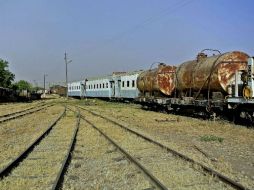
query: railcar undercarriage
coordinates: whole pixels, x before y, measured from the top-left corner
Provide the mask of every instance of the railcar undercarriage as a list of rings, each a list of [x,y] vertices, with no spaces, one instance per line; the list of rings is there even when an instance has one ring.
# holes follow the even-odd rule
[[[158,111],[165,111],[171,113],[194,117],[198,117],[208,119],[222,118],[226,118],[231,121],[237,124],[241,124],[254,125],[254,101],[240,98],[232,98],[224,100],[213,100],[209,101],[205,100],[195,100],[193,101],[191,97],[187,97],[183,99],[181,98],[173,98],[151,97],[138,97],[135,101],[140,104],[146,109],[150,109]]]

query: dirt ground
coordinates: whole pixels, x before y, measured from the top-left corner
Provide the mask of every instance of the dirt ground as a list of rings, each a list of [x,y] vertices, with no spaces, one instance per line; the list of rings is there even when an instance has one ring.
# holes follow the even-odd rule
[[[78,101],[78,104],[95,111],[117,119],[127,124],[131,128],[153,138],[186,155],[210,167],[247,186],[252,189],[254,188],[254,128],[249,128],[242,126],[233,124],[226,121],[211,121],[176,115],[143,110],[140,105],[109,102],[105,102],[100,100],[85,100],[83,101]]]

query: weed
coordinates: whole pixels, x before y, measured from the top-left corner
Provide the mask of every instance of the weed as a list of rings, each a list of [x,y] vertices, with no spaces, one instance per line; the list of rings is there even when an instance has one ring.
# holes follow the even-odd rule
[[[212,135],[204,135],[200,137],[200,140],[206,142],[213,141],[217,141],[221,143],[223,142],[224,138]]]

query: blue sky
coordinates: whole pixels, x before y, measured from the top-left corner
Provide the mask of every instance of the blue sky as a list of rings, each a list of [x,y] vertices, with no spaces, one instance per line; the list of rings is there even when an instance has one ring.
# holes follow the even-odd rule
[[[70,80],[80,80],[86,77],[109,74],[115,71],[130,71],[149,68],[152,63],[158,61],[173,65],[177,65],[187,60],[194,59],[197,53],[203,49],[208,48],[218,49],[223,52],[235,50],[240,50],[254,56],[254,17],[253,10],[254,0],[124,0],[75,0],[71,1],[63,0],[0,0],[0,22],[1,26],[0,33],[0,57],[10,62],[10,70],[15,73],[17,80],[23,79],[42,84],[44,73],[48,74],[47,81],[53,82],[65,81],[64,51],[72,61],[68,66]]]

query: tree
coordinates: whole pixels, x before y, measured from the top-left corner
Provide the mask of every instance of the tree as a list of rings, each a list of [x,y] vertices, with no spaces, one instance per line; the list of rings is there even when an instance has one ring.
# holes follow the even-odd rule
[[[24,80],[21,80],[13,84],[13,88],[19,90],[27,90],[31,91],[32,89],[32,85],[28,82]]]
[[[15,77],[15,75],[8,70],[8,65],[9,63],[7,61],[0,59],[0,86],[3,87],[7,88],[11,86],[11,84]]]

